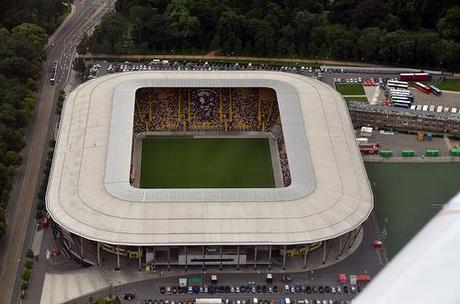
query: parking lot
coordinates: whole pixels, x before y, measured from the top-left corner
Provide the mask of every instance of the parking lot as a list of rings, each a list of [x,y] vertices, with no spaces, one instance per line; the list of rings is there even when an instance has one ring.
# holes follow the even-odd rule
[[[377,131],[379,130],[374,130],[371,137],[369,137],[369,143],[379,143],[382,150],[392,150],[394,156],[401,156],[401,151],[409,149],[414,150],[417,156],[421,156],[425,154],[427,149],[434,149],[439,150],[441,156],[449,156],[450,150],[446,140],[442,137],[432,137],[431,140],[419,141],[418,142],[416,134],[399,133],[394,131],[382,132]],[[360,137],[358,129],[357,133],[357,137]]]
[[[262,282],[259,280],[244,282],[240,282],[231,280],[225,280],[224,286],[219,283],[214,284],[207,282],[202,286],[185,286],[157,285],[164,283],[160,281],[156,284],[151,285],[152,289],[146,294],[138,287],[115,293],[126,303],[130,303],[133,299],[141,303],[156,304],[199,304],[198,299],[213,299],[217,304],[220,299],[222,304],[338,304],[351,303],[351,300],[361,292],[365,285],[363,284],[350,285],[349,283],[332,283],[308,282],[287,276],[283,276],[282,280],[271,283]]]
[[[417,105],[429,105],[427,106],[433,105],[436,107],[440,105],[441,106],[449,108],[455,108],[460,109],[460,94],[452,92],[443,92],[441,96],[437,96],[433,94],[427,94],[423,93],[416,89],[410,88],[414,96],[414,104]]]
[[[185,71],[225,70],[270,70],[290,72],[296,72],[311,76],[315,75],[319,72],[321,74],[320,70],[311,66],[285,66],[262,64],[257,64],[247,63],[243,64],[223,62],[210,62],[204,61],[200,62],[178,61],[171,62],[167,60],[154,60],[146,62],[136,62],[136,63],[127,61],[123,62],[93,61],[85,62],[89,65],[96,68],[90,71],[87,79],[91,79],[112,73],[118,73],[136,71],[174,70]]]

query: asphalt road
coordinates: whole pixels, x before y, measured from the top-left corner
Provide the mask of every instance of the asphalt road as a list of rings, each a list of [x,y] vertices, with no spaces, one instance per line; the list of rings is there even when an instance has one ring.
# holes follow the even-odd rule
[[[54,115],[55,95],[66,86],[70,78],[72,61],[75,55],[75,51],[83,32],[87,32],[97,24],[102,16],[112,7],[115,0],[94,1],[90,0],[77,0],[74,4],[74,10],[50,39],[50,43],[47,49],[47,58],[43,65],[42,76],[38,84],[38,103],[26,133],[26,141],[27,145],[22,154],[23,161],[21,166],[18,170],[10,200],[7,216],[7,231],[0,244],[0,295],[1,293],[0,303],[14,303],[18,302],[20,279],[19,274],[22,270],[25,251],[31,246],[35,224],[35,203],[36,192],[42,180],[44,160],[48,151],[47,147],[52,135],[57,117]],[[51,85],[49,79],[51,78],[54,62],[58,62],[58,69],[55,86]],[[54,42],[54,48],[50,44]]]

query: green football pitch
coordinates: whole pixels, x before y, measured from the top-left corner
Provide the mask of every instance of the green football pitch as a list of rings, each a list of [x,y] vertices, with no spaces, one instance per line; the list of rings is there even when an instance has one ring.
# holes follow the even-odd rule
[[[269,143],[267,138],[203,138],[158,136],[145,138],[142,143],[142,152],[140,184],[141,188],[268,188],[275,187]]]
[[[367,172],[373,189],[375,204],[375,210],[379,224],[379,228],[383,231],[385,244],[388,252],[391,257],[395,255],[441,208],[445,204],[460,190],[460,163],[366,163]]]

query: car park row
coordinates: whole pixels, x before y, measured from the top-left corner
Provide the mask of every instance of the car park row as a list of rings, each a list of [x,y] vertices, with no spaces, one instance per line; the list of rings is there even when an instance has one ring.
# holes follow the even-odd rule
[[[200,287],[196,286],[182,287],[160,287],[159,290],[160,294],[198,294],[202,293],[206,294],[225,293],[275,293],[296,294],[300,293],[313,294],[318,294],[329,293],[333,294],[352,293],[356,293],[361,291],[362,287],[361,285],[345,285],[347,284],[332,286],[312,286],[298,285],[294,286],[286,284],[286,285],[280,287],[276,285],[272,286],[263,285],[253,286],[255,285],[233,286],[215,286],[215,285]]]
[[[251,299],[223,299],[221,304],[349,304],[353,302],[351,300],[325,299],[300,299],[296,301],[292,301],[288,298],[280,298],[279,300],[269,299],[262,300],[255,298]],[[143,300],[143,304],[196,304],[196,300],[176,300],[178,301],[170,300],[157,299],[153,300],[149,299],[150,300]],[[130,301],[134,299],[132,294],[128,294],[131,296],[124,296],[124,299]]]

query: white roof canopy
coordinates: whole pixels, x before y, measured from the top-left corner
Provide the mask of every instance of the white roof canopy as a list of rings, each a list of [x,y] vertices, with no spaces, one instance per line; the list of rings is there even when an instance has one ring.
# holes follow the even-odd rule
[[[46,197],[47,207],[53,219],[66,230],[89,239],[113,244],[136,245],[273,244],[309,243],[336,237],[357,227],[367,218],[373,206],[373,198],[363,163],[356,144],[349,115],[344,102],[340,95],[324,83],[299,75],[278,72],[252,71],[225,72],[221,71],[156,71],[152,72],[135,72],[107,75],[82,84],[71,93],[65,103]],[[142,189],[129,186],[129,180],[135,91],[141,87],[270,87],[276,90],[292,180],[292,184],[284,188],[256,189]]]

